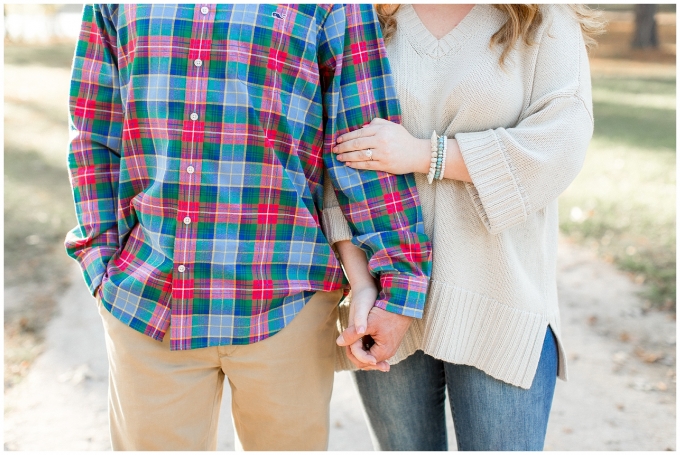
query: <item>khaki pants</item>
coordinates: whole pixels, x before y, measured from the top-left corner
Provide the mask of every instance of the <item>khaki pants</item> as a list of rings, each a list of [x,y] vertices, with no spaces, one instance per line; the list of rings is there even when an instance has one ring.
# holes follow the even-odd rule
[[[122,324],[99,303],[99,309],[105,329],[109,364],[109,409],[112,446],[114,450],[216,450],[217,426],[224,379],[226,374],[232,391],[232,414],[235,428],[237,449],[254,450],[327,450],[329,429],[329,406],[333,382],[337,308],[342,292],[317,292],[287,327],[272,337],[250,345],[213,347],[183,351],[169,351],[169,334],[161,343]]]

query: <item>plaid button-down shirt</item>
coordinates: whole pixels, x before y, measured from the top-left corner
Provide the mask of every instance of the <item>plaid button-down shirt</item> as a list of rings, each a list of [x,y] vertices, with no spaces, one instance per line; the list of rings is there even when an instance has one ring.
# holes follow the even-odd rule
[[[213,5],[156,5],[86,6],[74,61],[70,94],[71,138],[68,161],[79,225],[66,236],[67,252],[80,263],[92,293],[100,284],[103,304],[115,317],[136,330],[161,341],[169,329],[172,350],[220,345],[253,343],[271,336],[287,325],[315,292],[339,289],[346,283],[342,270],[320,227],[324,164],[329,171],[341,207],[354,234],[353,242],[367,252],[371,272],[380,277],[382,289],[376,305],[391,312],[421,317],[430,268],[431,247],[424,233],[413,177],[352,170],[336,160],[330,150],[337,136],[379,117],[398,121],[399,110],[375,14],[369,5],[344,6],[227,4]]]

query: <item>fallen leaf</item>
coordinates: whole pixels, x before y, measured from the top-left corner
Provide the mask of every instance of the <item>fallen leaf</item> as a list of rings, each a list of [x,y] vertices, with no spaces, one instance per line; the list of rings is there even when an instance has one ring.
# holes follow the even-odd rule
[[[646,363],[652,363],[656,362],[663,357],[663,354],[659,353],[652,352],[646,351],[641,347],[637,347],[634,352],[638,357]]]

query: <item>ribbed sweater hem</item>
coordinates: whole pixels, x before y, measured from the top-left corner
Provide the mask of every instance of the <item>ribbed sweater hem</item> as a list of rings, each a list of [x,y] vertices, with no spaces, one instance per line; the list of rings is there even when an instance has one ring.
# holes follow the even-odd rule
[[[521,310],[496,301],[486,296],[469,291],[448,283],[432,280],[424,318],[413,322],[396,354],[388,362],[393,365],[419,350],[445,362],[473,366],[502,381],[526,389],[531,387],[540,358],[546,327],[550,324],[558,341],[559,368],[558,375],[563,380],[567,379],[565,356],[560,339],[558,315],[550,316]],[[342,347],[337,349],[336,371],[356,369],[347,358]],[[349,307],[346,303],[340,308],[339,331],[348,326]]]

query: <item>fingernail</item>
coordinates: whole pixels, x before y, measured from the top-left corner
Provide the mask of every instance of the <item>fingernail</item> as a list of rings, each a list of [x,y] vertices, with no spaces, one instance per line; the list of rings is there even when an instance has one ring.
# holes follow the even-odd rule
[[[344,339],[342,335],[342,333],[336,340],[336,344],[340,344],[339,345],[344,343]]]
[[[363,335],[365,332],[365,327],[361,326],[360,325],[357,329],[357,333],[361,335]]]

